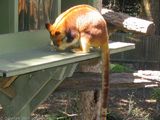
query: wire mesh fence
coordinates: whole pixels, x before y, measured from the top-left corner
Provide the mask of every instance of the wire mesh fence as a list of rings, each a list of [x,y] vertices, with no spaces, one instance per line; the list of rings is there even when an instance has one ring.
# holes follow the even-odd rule
[[[111,60],[114,61],[124,62],[137,63],[141,64],[143,66],[139,69],[160,69],[160,36],[150,36],[138,35],[134,35],[122,33],[116,33],[112,35],[110,39],[114,41],[120,41],[131,42],[135,43],[136,46],[134,50],[129,51],[121,53],[116,54],[111,56]]]

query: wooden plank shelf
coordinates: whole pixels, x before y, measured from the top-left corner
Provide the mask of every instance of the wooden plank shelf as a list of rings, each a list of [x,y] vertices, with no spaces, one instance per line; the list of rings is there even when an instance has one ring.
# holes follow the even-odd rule
[[[73,53],[69,52],[61,52],[51,51],[51,50],[48,44],[49,42],[49,36],[46,32],[46,31],[41,30],[43,31],[33,32],[25,32],[12,34],[2,35],[0,37],[0,50],[4,51],[0,54],[0,76],[5,77],[15,76],[32,72],[62,65],[64,65],[94,58],[100,57],[100,52],[93,52],[82,54]],[[110,54],[112,54],[128,50],[134,49],[135,45],[131,43],[119,42],[111,42],[109,45],[110,50]]]
[[[81,54],[69,52],[64,52],[52,51],[49,44],[50,40],[48,32],[45,30],[40,30],[38,31],[27,32],[23,32],[8,34],[0,35],[0,92],[0,102],[3,107],[8,118],[11,117],[17,117],[17,116],[21,119],[25,118],[30,119],[30,113],[34,111],[36,107],[44,101],[52,92],[56,90],[61,83],[67,78],[72,77],[75,71],[77,66],[80,62],[95,58],[99,58],[101,55],[99,51],[93,51],[89,53]],[[113,42],[109,43],[110,54],[121,52],[134,49],[135,45],[131,43],[117,42]]]

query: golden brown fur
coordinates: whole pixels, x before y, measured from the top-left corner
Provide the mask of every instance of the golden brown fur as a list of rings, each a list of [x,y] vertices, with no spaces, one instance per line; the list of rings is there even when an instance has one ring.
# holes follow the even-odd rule
[[[102,72],[102,91],[101,112],[100,117],[101,115],[101,120],[106,120],[106,112],[108,95],[109,77],[109,59],[108,38],[108,33],[106,23],[104,19],[100,13],[94,8],[88,5],[78,5],[69,9],[63,13],[59,16],[58,17],[53,25],[49,24],[46,24],[46,26],[49,32],[50,32],[51,38],[53,38],[53,42],[60,50],[64,50],[67,48],[73,47],[76,44],[78,44],[79,50],[82,52],[88,52],[90,51],[90,47],[101,48],[102,58],[102,65],[103,63]]]

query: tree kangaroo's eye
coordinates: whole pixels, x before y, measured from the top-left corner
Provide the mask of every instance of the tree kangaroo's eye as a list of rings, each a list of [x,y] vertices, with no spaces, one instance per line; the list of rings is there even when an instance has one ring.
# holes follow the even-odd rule
[[[74,37],[72,34],[72,31],[70,30],[67,32],[66,33],[67,41],[68,43],[73,41]]]
[[[59,33],[61,32],[57,31],[55,32],[55,36],[57,36],[61,34]]]

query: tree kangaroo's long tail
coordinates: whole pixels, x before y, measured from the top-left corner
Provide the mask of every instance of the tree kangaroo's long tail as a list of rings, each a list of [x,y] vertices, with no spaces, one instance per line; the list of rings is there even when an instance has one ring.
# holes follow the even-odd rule
[[[101,49],[102,51],[101,50],[102,58],[102,85],[101,100],[101,104],[100,108],[101,114],[100,112],[101,118],[101,120],[106,120],[107,118],[106,119],[107,115],[107,103],[108,99],[109,87],[109,59],[110,61],[109,57],[109,53],[108,38],[106,42],[106,43],[102,45]]]

